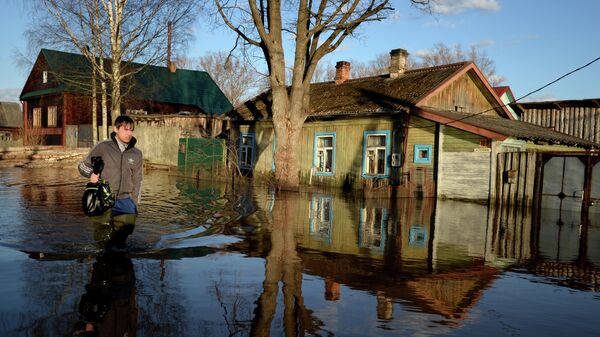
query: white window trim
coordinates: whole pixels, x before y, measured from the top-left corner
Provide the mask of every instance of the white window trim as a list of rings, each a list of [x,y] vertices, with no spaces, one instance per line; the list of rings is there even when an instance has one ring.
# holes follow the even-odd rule
[[[363,165],[362,176],[365,178],[385,178],[389,177],[389,162],[388,158],[390,155],[390,130],[376,130],[372,131],[364,131],[363,150]],[[373,149],[378,149],[385,148],[384,163],[384,172],[375,174],[368,173],[368,164],[369,162],[367,152],[368,154],[369,149],[367,146],[369,136],[385,136],[385,147],[381,146],[377,147],[373,147]]]
[[[336,136],[335,132],[317,132],[314,136],[313,166],[315,169],[315,174],[318,176],[333,176],[335,171],[336,144]],[[319,163],[319,152],[323,151],[323,157],[326,150],[331,150],[332,154],[331,165],[331,171],[318,171]],[[332,138],[332,146],[328,147],[318,147],[318,143],[319,138],[328,138]]]

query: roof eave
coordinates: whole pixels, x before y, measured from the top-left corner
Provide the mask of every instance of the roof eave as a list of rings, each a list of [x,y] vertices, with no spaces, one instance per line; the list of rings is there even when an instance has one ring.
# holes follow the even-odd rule
[[[434,112],[425,110],[421,108],[416,107],[410,112],[415,115],[441,124],[446,125],[465,131],[479,135],[488,138],[502,141],[510,137],[509,136],[501,133],[480,127],[472,125],[466,122],[437,114]]]

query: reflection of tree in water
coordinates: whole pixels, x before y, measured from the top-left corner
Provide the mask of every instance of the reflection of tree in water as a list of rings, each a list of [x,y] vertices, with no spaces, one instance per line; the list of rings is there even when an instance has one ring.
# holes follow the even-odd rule
[[[143,260],[143,263],[136,264],[136,273],[138,276],[138,287],[139,327],[139,335],[144,336],[186,336],[191,334],[185,334],[185,326],[186,318],[184,314],[186,311],[184,307],[185,295],[175,291],[179,288],[168,285],[177,285],[177,275],[173,273],[167,273],[166,270],[168,263],[164,261],[152,260]]]
[[[6,321],[0,331],[6,331],[4,327],[9,326],[8,331],[20,331],[29,336],[62,336],[70,334],[73,325],[68,322],[74,322],[78,316],[76,310],[82,286],[87,283],[91,272],[91,263],[88,259],[77,261],[44,261],[30,260],[23,262],[22,292],[26,294],[29,302],[25,307],[30,308],[29,313],[19,315],[19,317],[13,317],[8,313],[1,320]]]
[[[247,335],[251,324],[253,315],[252,311],[253,307],[253,303],[249,300],[247,295],[244,295],[247,286],[239,282],[240,280],[229,276],[221,272],[217,280],[212,283],[213,287],[208,289],[208,291],[219,305],[221,309],[220,313],[224,324],[216,324],[207,320],[200,320],[198,323],[198,331],[202,331],[201,335],[206,336],[226,336]]]
[[[279,291],[279,283],[282,282],[283,306],[283,330],[286,336],[304,335],[305,332],[314,335],[322,329],[323,322],[313,316],[313,312],[305,306],[302,294],[302,262],[297,252],[295,235],[294,220],[297,214],[297,194],[280,192],[277,196],[273,207],[271,229],[271,247],[265,262],[265,279],[263,283],[263,291],[256,303],[255,314],[250,333],[251,336],[268,336],[276,313],[277,305],[277,298]]]

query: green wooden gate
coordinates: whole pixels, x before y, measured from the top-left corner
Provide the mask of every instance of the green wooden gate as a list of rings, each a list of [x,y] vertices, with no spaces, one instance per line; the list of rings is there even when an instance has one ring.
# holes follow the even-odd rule
[[[226,147],[225,140],[221,139],[186,138],[179,139],[178,164],[178,168],[184,171],[188,174],[195,175],[203,175],[206,173],[216,174],[225,168],[226,162]]]

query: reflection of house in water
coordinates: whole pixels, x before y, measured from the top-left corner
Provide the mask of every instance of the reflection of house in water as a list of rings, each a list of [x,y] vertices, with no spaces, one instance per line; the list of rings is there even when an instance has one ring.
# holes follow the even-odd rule
[[[358,233],[359,237],[359,247],[369,249],[373,252],[383,253],[385,247],[386,231],[388,221],[386,208],[373,208],[361,207],[360,209]]]
[[[542,207],[534,208],[515,205],[511,201],[498,203],[490,212],[486,261],[501,264],[525,264],[529,272],[552,279],[556,279],[568,286],[599,291],[600,286],[600,219],[595,210],[586,211],[581,198],[575,198],[549,193],[541,196]],[[579,179],[575,176],[545,185],[550,190],[560,191],[572,181]],[[563,163],[570,162],[563,159]]]
[[[289,200],[276,199],[275,203],[286,203],[288,212],[272,212],[272,224],[277,227],[278,238],[281,224],[287,224],[290,233],[283,235],[288,238],[294,237],[297,253],[303,264],[303,272],[318,276],[323,280],[324,300],[337,301],[343,299],[345,287],[372,293],[376,300],[376,305],[373,309],[381,321],[394,319],[394,308],[399,304],[414,307],[423,312],[441,316],[445,319],[463,319],[470,307],[474,305],[484,289],[490,285],[498,271],[494,268],[484,266],[483,260],[485,235],[487,208],[480,205],[468,214],[455,203],[442,208],[445,214],[436,211],[436,203],[445,203],[434,199],[419,200],[412,198],[348,200],[334,195],[314,194],[300,194]],[[268,231],[264,231],[237,245],[239,249],[248,251],[251,256],[268,256],[273,253],[269,240]],[[460,230],[461,223],[468,216],[469,229],[479,226],[480,230]],[[266,274],[276,271],[269,271],[270,264],[266,263]],[[442,253],[448,254],[450,260],[444,260]],[[436,226],[449,226],[449,230],[440,229]],[[442,220],[435,224],[435,214]],[[460,234],[459,239],[454,239],[453,234]],[[300,289],[300,285],[293,285],[294,289]]]
[[[598,249],[589,244],[593,240],[598,241],[598,226],[587,226],[587,230],[574,218],[562,225],[558,225],[557,214],[532,212],[532,208],[512,206],[509,202],[490,209],[487,205],[448,200],[406,198],[388,199],[345,199],[337,195],[303,193],[284,196],[277,195],[272,213],[267,207],[263,213],[271,217],[261,223],[262,228],[234,246],[249,255],[266,257],[265,274],[271,282],[264,293],[274,297],[278,290],[274,287],[280,284],[300,292],[294,295],[307,313],[313,310],[302,300],[303,278],[299,274],[315,276],[322,281],[324,301],[343,301],[356,291],[370,294],[373,312],[381,322],[392,320],[403,320],[406,310],[438,315],[445,324],[453,325],[465,318],[505,267],[518,266],[517,272],[525,271],[571,287],[598,290],[599,268],[594,265],[598,260]],[[291,259],[273,259],[274,254],[287,247],[294,250]],[[287,269],[296,271],[293,279],[272,278]],[[266,296],[261,296],[260,301],[264,306]],[[271,206],[273,200],[269,199],[264,203]],[[547,226],[558,226],[553,232]],[[273,246],[273,240],[277,240],[277,250]]]
[[[332,199],[330,196],[314,195],[311,200],[310,217],[309,229],[310,237],[327,243],[331,243],[332,212]]]

